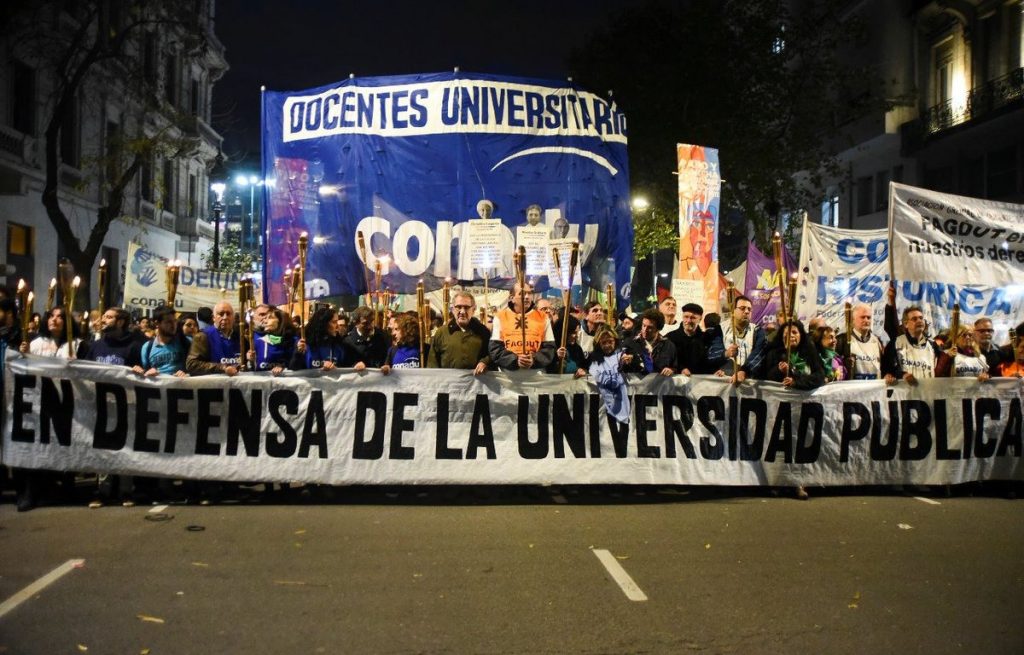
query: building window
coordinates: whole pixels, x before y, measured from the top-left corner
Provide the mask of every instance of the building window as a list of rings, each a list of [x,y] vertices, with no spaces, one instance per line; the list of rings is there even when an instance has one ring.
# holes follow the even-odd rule
[[[7,254],[10,256],[30,256],[33,250],[32,237],[32,228],[30,227],[11,222],[9,221],[7,231]]]
[[[863,216],[874,212],[873,203],[872,184],[873,178],[870,176],[865,176],[857,179],[856,184],[857,212],[857,216]]]
[[[121,176],[121,167],[122,145],[121,127],[118,122],[111,121],[107,121],[106,126],[106,184],[110,187],[114,185]]]
[[[35,288],[34,277],[35,268],[34,249],[34,231],[31,227],[8,221],[6,230],[7,238],[7,253],[5,259],[7,265],[13,267],[13,271],[8,276],[8,281],[25,279],[30,288]]]
[[[75,168],[80,168],[81,139],[80,120],[80,103],[75,97],[62,118],[60,132],[60,155],[62,163]]]
[[[934,104],[938,105],[950,100],[953,95],[953,42],[951,38],[935,47],[933,54],[935,63],[934,74]]]
[[[839,195],[830,190],[830,192],[826,199],[822,202],[821,209],[821,224],[830,227],[839,227]]]
[[[1017,179],[1018,175],[1017,162],[1017,150],[1014,145],[988,154],[987,179],[987,192],[986,197],[993,199],[1001,198],[1015,194],[1017,190]]]
[[[196,217],[198,209],[198,182],[196,174],[193,173],[189,175],[188,194],[188,217]]]
[[[164,81],[164,93],[166,101],[176,108],[178,99],[178,56],[173,54],[168,56],[165,62]]]
[[[151,203],[154,201],[153,184],[153,178],[152,163],[149,158],[145,158],[142,162],[139,170],[140,190],[140,195],[143,200]]]
[[[35,135],[36,129],[36,75],[34,70],[22,62],[14,61],[12,68],[12,100],[10,121],[13,128],[26,135]]]
[[[191,102],[190,111],[192,116],[197,117],[201,117],[200,110],[201,105],[200,90],[200,83],[198,79],[193,78],[191,81],[190,94],[190,104]]]
[[[888,170],[877,172],[875,179],[875,211],[882,211],[887,209],[889,205],[889,190],[890,174]]]
[[[143,39],[143,55],[142,59],[143,79],[146,84],[153,84],[157,78],[158,64],[157,37],[155,33],[151,32],[145,32]]]
[[[165,159],[163,163],[162,196],[162,206],[164,210],[174,213],[174,164],[173,160]]]

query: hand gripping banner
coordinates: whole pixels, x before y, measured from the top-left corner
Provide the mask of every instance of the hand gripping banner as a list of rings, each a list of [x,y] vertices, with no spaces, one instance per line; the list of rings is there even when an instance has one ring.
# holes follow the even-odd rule
[[[508,288],[513,281],[512,253],[519,244],[551,257],[543,239],[580,241],[583,284],[602,291],[614,282],[623,308],[628,302],[633,233],[629,203],[626,118],[612,102],[561,82],[457,73],[348,79],[340,83],[298,92],[263,92],[263,174],[271,182],[264,187],[265,243],[265,287],[272,303],[284,300],[283,272],[297,264],[297,238],[305,231],[310,239],[307,276],[308,297],[363,294],[379,263],[386,289],[409,294],[421,278],[428,290],[440,287],[447,277],[465,282],[489,279],[493,287]],[[528,275],[539,289],[548,288],[551,267],[538,262]],[[365,236],[365,252],[359,247],[358,232]]]

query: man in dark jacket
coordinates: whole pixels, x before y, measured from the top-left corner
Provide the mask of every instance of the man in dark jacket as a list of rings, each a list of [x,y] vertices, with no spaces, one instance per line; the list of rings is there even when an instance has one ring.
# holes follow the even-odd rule
[[[475,316],[475,300],[472,294],[460,291],[453,294],[451,310],[454,318],[434,332],[427,362],[427,368],[473,369],[475,376],[486,372],[491,360],[488,351],[490,332]]]
[[[655,373],[665,376],[673,375],[676,371],[677,352],[673,343],[661,334],[661,330],[664,326],[664,317],[657,309],[649,309],[642,314],[639,331],[637,337],[626,342],[624,347],[628,353],[633,355],[633,360],[626,371],[642,374]]]
[[[133,367],[141,364],[141,344],[129,330],[131,318],[129,313],[121,308],[108,308],[100,318],[101,332],[100,338],[94,341],[83,340],[79,346],[77,358],[83,360],[120,366]]]
[[[361,306],[353,312],[353,327],[345,336],[343,342],[345,347],[352,355],[356,370],[362,370],[366,368],[379,368],[386,362],[389,345],[389,340],[382,331],[377,329],[374,323],[374,313],[369,307]]]
[[[699,374],[709,372],[708,357],[708,335],[699,327],[703,314],[703,308],[695,303],[687,303],[682,308],[680,320],[680,327],[667,335],[667,339],[674,345],[677,357],[675,365],[676,370],[685,375]]]

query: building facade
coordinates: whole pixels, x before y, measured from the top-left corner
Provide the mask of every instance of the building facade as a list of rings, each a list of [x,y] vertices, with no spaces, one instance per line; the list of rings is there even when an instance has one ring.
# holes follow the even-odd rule
[[[39,3],[16,16],[0,34],[0,223],[0,251],[7,268],[0,284],[11,286],[25,278],[39,297],[49,283],[66,248],[42,200],[48,177],[48,150],[56,153],[57,199],[74,235],[83,246],[122,185],[124,200],[109,227],[91,272],[75,271],[79,275],[92,275],[91,307],[97,299],[96,266],[103,257],[109,266],[107,304],[120,303],[129,244],[135,242],[167,259],[178,259],[196,268],[213,241],[208,172],[222,145],[222,137],[210,127],[213,86],[228,68],[224,48],[214,34],[214,0],[198,0],[186,3],[150,3],[110,0]]]
[[[867,41],[844,55],[875,65],[886,93],[887,110],[874,112],[840,126],[835,149],[844,174],[825,189],[820,207],[808,208],[810,218],[835,227],[866,229],[887,226],[889,181],[895,181],[948,193],[1024,204],[1024,3],[1020,0],[860,0],[847,3],[846,19],[861,19],[867,28]]]

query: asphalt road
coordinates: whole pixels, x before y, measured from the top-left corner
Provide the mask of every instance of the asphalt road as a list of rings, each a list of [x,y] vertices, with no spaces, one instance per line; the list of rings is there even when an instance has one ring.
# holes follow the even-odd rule
[[[817,491],[807,503],[750,489],[611,488],[452,490],[437,488],[350,489],[331,504],[247,504],[89,509],[81,506],[49,507],[18,515],[10,503],[0,504],[0,604],[0,653],[688,653],[1024,653],[1024,502],[993,496],[920,498],[872,490]],[[20,591],[73,559],[43,590],[21,595]],[[621,567],[620,583],[604,562]]]

